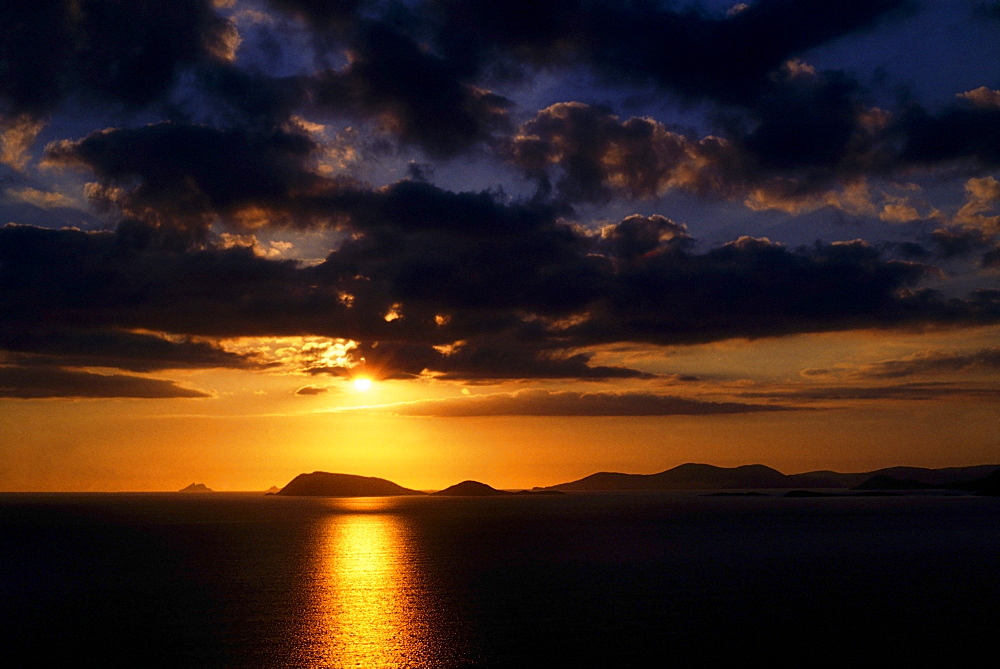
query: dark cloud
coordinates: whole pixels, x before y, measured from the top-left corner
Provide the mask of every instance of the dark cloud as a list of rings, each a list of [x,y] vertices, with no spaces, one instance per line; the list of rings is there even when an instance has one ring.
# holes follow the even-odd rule
[[[316,396],[328,392],[328,388],[311,385],[307,385],[299,388],[295,391],[295,395],[300,396]]]
[[[26,399],[51,398],[202,398],[210,396],[203,392],[178,386],[172,381],[120,374],[102,374],[51,367],[32,367],[0,366],[0,397],[6,397]]]
[[[907,260],[925,261],[931,258],[933,252],[921,243],[908,241],[902,242],[884,243],[880,246],[897,257]]]
[[[590,365],[591,355],[580,353],[571,355],[533,350],[531,346],[503,345],[488,342],[484,344],[475,343],[463,345],[446,355],[435,369],[440,371],[440,378],[472,382],[479,380],[559,378],[601,380],[628,378],[652,378],[653,375],[624,367]]]
[[[981,265],[986,268],[1000,267],[1000,245],[997,245],[985,253],[983,255],[981,259]]]
[[[443,355],[430,344],[414,341],[379,339],[381,340],[361,342],[357,349],[351,351],[352,357],[356,364],[354,368],[338,367],[315,367],[307,371],[313,375],[328,374],[336,376],[351,377],[361,374],[377,380],[388,380],[411,379],[421,374],[425,370],[436,369]]]
[[[935,229],[931,234],[931,240],[938,254],[945,258],[968,255],[974,251],[983,249],[991,246],[990,236],[980,229],[973,228],[952,227]]]
[[[462,81],[453,64],[422,48],[410,38],[381,23],[364,26],[354,43],[351,64],[342,71],[327,71],[316,79],[314,91],[316,103],[322,107],[353,112],[375,118],[379,125],[406,143],[416,144],[435,156],[452,156],[480,142],[488,142],[496,131],[507,128],[507,109],[513,104],[503,97]]]
[[[84,0],[80,2],[57,0],[40,0],[36,2],[11,2],[0,5],[0,62],[5,63],[0,81],[0,114],[42,116],[71,96],[91,97],[128,106],[144,106],[163,98],[173,84],[181,68],[199,63],[225,60],[235,35],[232,27],[215,12],[211,0],[181,0],[166,3],[155,0]]]
[[[630,263],[640,262],[656,253],[685,251],[691,247],[694,241],[688,232],[687,227],[660,215],[645,216],[631,215],[616,224],[606,226],[601,230],[598,248],[608,256],[619,262]]]
[[[1000,165],[1000,107],[977,106],[970,104],[955,104],[935,114],[917,105],[913,105],[901,111],[887,133],[887,139],[900,143],[899,160],[907,165],[933,165],[950,161],[961,161],[978,168],[994,168]]]
[[[467,310],[471,312],[504,309],[553,314],[565,313],[587,304],[603,279],[600,260],[587,256],[589,241],[567,224],[559,222],[553,209],[526,204],[502,204],[489,193],[450,193],[430,185],[404,182],[371,195],[351,217],[364,233],[346,241],[316,271],[357,283],[352,277],[364,277],[364,283],[356,286],[359,293],[379,291],[411,306],[426,305],[431,316],[441,311]]]
[[[612,80],[653,83],[691,97],[707,97],[727,102],[740,102],[754,98],[767,83],[769,74],[789,58],[808,49],[872,25],[895,12],[913,6],[906,0],[790,2],[786,0],[762,0],[731,16],[713,15],[690,3],[682,8],[656,2],[620,2],[593,0],[562,0],[542,4],[521,0],[439,0],[433,4],[441,16],[438,40],[442,51],[453,61],[481,64],[500,55],[511,55],[540,64],[586,63]]]
[[[16,329],[8,325],[0,325],[0,347],[10,353],[8,359],[23,365],[49,365],[61,367],[111,367],[136,372],[147,372],[172,369],[211,368],[237,368],[250,369],[260,367],[251,359],[225,351],[206,341],[199,341],[184,337],[163,337],[150,334],[112,330],[78,330],[66,329],[45,331],[33,327]]]
[[[651,378],[655,375],[623,367],[590,365],[591,354],[568,354],[550,350],[551,346],[534,342],[518,341],[518,332],[508,332],[507,336],[483,335],[457,345],[435,346],[413,342],[386,340],[363,343],[352,353],[359,366],[352,368],[315,368],[308,371],[314,374],[327,373],[342,376],[351,376],[362,373],[380,380],[412,378],[426,372],[438,379],[474,383],[526,379],[573,379],[604,380],[630,378],[635,379]]]
[[[446,193],[423,183],[369,194],[360,217],[365,226],[318,266],[258,257],[250,247],[191,247],[164,242],[159,230],[135,221],[112,233],[11,226],[0,228],[0,318],[8,348],[20,354],[90,362],[102,358],[126,370],[193,366],[253,366],[257,361],[228,354],[196,337],[256,335],[319,335],[363,342],[354,354],[389,378],[429,372],[455,379],[524,378],[641,378],[635,369],[592,366],[585,347],[616,342],[682,343],[870,327],[997,322],[1000,297],[988,291],[950,301],[916,286],[933,269],[924,265],[888,260],[862,241],[791,250],[766,240],[743,238],[702,254],[691,252],[685,228],[662,217],[631,217],[592,233],[559,222],[555,215],[526,205],[502,205],[484,195]],[[126,332],[136,329],[192,337],[168,339]],[[367,220],[371,205],[385,214]],[[410,195],[415,207],[402,206]]]
[[[315,189],[332,186],[309,168],[315,145],[306,135],[294,129],[276,130],[260,133],[239,129],[222,130],[208,126],[178,124],[166,122],[132,129],[118,129],[96,132],[79,141],[61,141],[47,147],[47,160],[53,164],[86,166],[98,176],[103,187],[91,195],[120,207],[126,214],[162,226],[188,229],[193,234],[201,234],[217,215],[234,219],[264,215],[270,225],[300,221],[307,215],[296,206],[297,198],[306,196]]]
[[[269,4],[282,11],[304,19],[317,28],[323,30],[343,30],[357,20],[358,10],[371,7],[374,3],[367,0],[340,0],[333,2],[326,0],[268,0]]]
[[[855,376],[880,379],[905,377],[915,375],[1000,370],[1000,347],[991,347],[972,352],[932,351],[922,352],[900,359],[883,361],[861,366],[851,373]]]
[[[568,201],[600,201],[613,197],[653,197],[673,189],[739,200],[755,189],[785,199],[851,183],[872,172],[892,176],[916,167],[955,163],[980,172],[1000,165],[999,109],[965,100],[935,112],[912,102],[877,123],[860,84],[842,71],[819,72],[794,58],[808,49],[891,18],[913,4],[902,0],[859,2],[764,0],[726,17],[691,5],[682,9],[654,2],[622,3],[594,0],[564,0],[543,4],[495,0],[394,3],[275,0],[273,8],[304,20],[314,34],[315,70],[282,77],[238,66],[230,57],[238,39],[234,27],[205,0],[186,0],[180,3],[83,2],[76,13],[64,2],[43,2],[8,8],[8,82],[0,91],[8,117],[45,112],[72,94],[96,95],[134,107],[160,100],[173,123],[113,130],[53,146],[51,160],[87,164],[107,187],[91,194],[123,206],[131,216],[234,216],[263,208],[274,223],[313,221],[316,213],[274,206],[276,194],[309,193],[324,186],[315,169],[317,143],[293,126],[296,111],[366,118],[403,143],[420,147],[433,157],[451,157],[476,147],[503,148],[508,159]],[[488,89],[497,71],[571,64],[606,74],[613,86],[648,83],[717,105],[717,135],[697,138],[647,118],[618,119],[608,110],[567,102],[544,109],[509,140],[512,102]]]
[[[864,121],[864,90],[843,71],[817,72],[794,59],[808,50],[889,19],[914,6],[908,0],[792,2],[788,0],[762,0],[737,13],[721,15],[689,5],[683,9],[651,1],[625,3],[597,0],[562,0],[541,5],[520,0],[492,0],[397,3],[273,0],[271,7],[303,20],[312,32],[316,68],[313,72],[278,76],[235,66],[236,28],[206,0],[71,3],[51,0],[9,4],[0,12],[0,55],[7,73],[0,89],[0,116],[43,115],[71,97],[98,98],[137,109],[160,101],[169,117],[183,125],[205,120],[223,128],[274,132],[301,108],[369,119],[403,143],[421,147],[434,157],[450,157],[475,147],[494,146],[508,132],[513,102],[489,89],[499,72],[521,72],[526,78],[542,67],[583,66],[605,76],[611,86],[649,84],[717,105],[733,150],[723,164],[747,182],[757,182],[786,170],[798,171],[802,189],[857,176],[863,166],[887,171],[956,160],[987,168],[1000,163],[997,109],[960,103],[936,113],[911,103],[894,116],[891,126],[874,134]],[[560,186],[571,199],[595,199],[608,194],[607,170],[620,173],[612,189],[642,196],[669,185],[685,150],[709,158],[718,149],[669,132],[648,119],[631,119],[616,125],[608,120],[575,118],[557,133],[574,138],[574,149],[558,161],[565,174]],[[548,161],[544,137],[552,134],[541,115],[534,122],[542,145],[517,141],[517,162],[530,169]],[[682,188],[724,190],[717,173],[696,178],[689,173]],[[275,158],[267,136],[250,145],[261,152],[263,166]],[[630,156],[609,167],[608,145]]]
[[[179,124],[196,124],[200,120],[211,123],[213,127],[238,129],[259,134],[273,133],[287,127],[290,120],[307,100],[308,94],[307,82],[298,77],[269,76],[258,71],[240,68],[230,63],[208,63],[200,66],[194,71],[190,87],[188,109],[176,102],[170,109],[170,119]]]
[[[829,170],[856,142],[860,87],[842,72],[801,75],[783,68],[806,50],[873,25],[914,7],[909,0],[793,2],[786,0],[764,0],[726,17],[689,5],[682,9],[655,2],[624,3],[595,0],[562,0],[540,4],[513,0],[440,1],[409,4],[274,2],[275,7],[305,19],[321,36],[351,50],[348,66],[324,71],[311,84],[318,106],[371,117],[404,142],[418,145],[437,156],[449,156],[486,141],[507,127],[508,100],[488,90],[490,81],[529,76],[538,68],[582,65],[603,76],[609,85],[653,85],[686,97],[711,101],[738,112],[749,128],[733,135],[763,169],[820,166]],[[586,157],[566,157],[567,186],[580,185],[571,195],[597,197],[586,185],[601,185],[591,167],[599,163]],[[655,126],[632,118],[615,141],[630,143],[638,151]],[[660,181],[648,157],[630,177],[633,190]],[[531,163],[532,146],[522,142],[518,148],[522,160]],[[338,48],[321,40],[320,53]],[[668,155],[659,158],[671,164],[677,159]]]
[[[800,176],[807,184],[811,181],[828,182],[826,173],[851,169],[850,163],[862,156],[867,148],[865,128],[861,124],[862,107],[860,86],[841,72],[817,73],[807,66],[793,64],[774,77],[771,85],[754,102],[748,115],[752,129],[730,128],[730,134],[759,175],[747,175],[759,182],[761,175],[770,176],[789,173]]]
[[[287,335],[352,340],[339,366],[313,360],[298,371],[343,375],[353,368],[387,380],[427,375],[473,384],[512,379],[644,379],[651,375],[624,366],[600,365],[593,347],[619,343],[677,344],[863,328],[996,323],[1000,317],[1000,292],[980,291],[961,299],[924,289],[922,281],[945,276],[927,261],[978,254],[984,267],[998,266],[993,208],[1000,154],[998,93],[984,84],[931,108],[902,93],[888,106],[878,80],[808,64],[816,48],[899,17],[917,4],[906,0],[760,0],[728,13],[704,3],[594,0],[419,0],[412,2],[270,0],[235,6],[209,1],[40,0],[0,6],[0,151],[6,220],[49,226],[9,225],[0,229],[0,347],[3,374],[23,396],[205,396],[163,380],[85,371],[99,366],[137,373],[200,368],[254,369],[267,361],[221,349],[218,337]],[[933,172],[966,178],[966,203],[953,217],[928,204],[892,199],[884,220],[911,221],[925,211],[921,244],[822,243],[798,249],[747,236],[714,248],[698,247],[686,225],[648,210],[596,224],[575,223],[580,212],[618,200],[655,199],[673,192],[793,212],[844,204],[855,188],[874,216],[867,189],[871,179],[906,180]],[[639,394],[600,394],[535,396],[548,415],[648,415],[773,409]],[[220,232],[326,229],[329,244],[314,263],[281,260],[223,240]],[[50,142],[42,166],[82,168],[92,211],[80,212],[72,199],[34,188],[67,176],[32,166],[33,142],[90,123],[98,130]],[[993,368],[983,353],[934,355],[855,370],[876,378]],[[492,183],[494,160],[529,177],[536,193],[520,201],[497,190],[455,193],[431,182]],[[618,99],[629,109],[635,94],[645,110],[691,102],[676,119],[698,116],[711,130],[694,130],[578,100]],[[387,163],[350,168],[335,151],[359,151],[375,145]],[[528,396],[497,397],[492,412],[519,411]],[[509,97],[524,93],[547,102],[542,110],[517,109]],[[409,179],[385,184],[398,167],[409,159]],[[483,160],[434,165],[469,152]],[[587,81],[566,98],[569,74]],[[343,174],[370,174],[381,186],[362,183]],[[977,3],[990,16],[996,3]]]
[[[524,205],[501,205],[486,194],[452,194],[429,185],[413,183],[359,195],[354,219],[364,233],[352,237],[314,269],[257,257],[247,248],[184,252],[156,247],[156,231],[138,222],[121,226],[117,233],[88,233],[13,226],[1,230],[6,249],[4,273],[11,287],[7,313],[51,319],[50,310],[87,319],[87,327],[145,328],[194,334],[253,332],[275,334],[278,329],[265,322],[268,313],[287,313],[289,330],[332,333],[342,325],[350,337],[439,330],[431,343],[447,343],[497,327],[524,324],[527,313],[554,319],[583,312],[587,315],[561,329],[559,336],[610,341],[653,338],[666,342],[689,337],[763,336],[793,332],[938,319],[992,317],[967,303],[948,304],[926,293],[905,293],[929,272],[925,265],[882,260],[877,250],[857,241],[792,251],[764,240],[742,239],[704,254],[690,254],[685,230],[663,217],[630,217],[591,236],[558,221],[553,212]],[[398,324],[383,319],[397,302],[404,306]],[[197,325],[199,308],[210,306],[214,322]],[[357,297],[356,306],[349,309],[338,296],[345,292]],[[555,326],[544,326],[531,336],[553,338]],[[443,329],[434,319],[443,315],[453,318]]]
[[[513,393],[483,395],[441,400],[429,400],[385,406],[381,410],[403,415],[460,417],[516,415],[523,416],[652,416],[683,415],[716,415],[790,410],[788,407],[734,402],[712,402],[648,393],[584,393],[564,391],[525,390]]]
[[[721,173],[725,164],[720,158],[733,154],[725,144],[711,140],[699,142],[672,131],[650,118],[632,118],[623,122],[608,109],[575,102],[556,104],[544,109],[521,127],[508,148],[510,160],[542,184],[545,193],[554,186],[560,196],[575,201],[598,201],[610,199],[614,195],[644,198],[654,197],[672,188],[694,192],[706,192],[727,188],[726,179]],[[559,169],[551,184],[553,168]]]
[[[739,396],[754,399],[765,399],[783,401],[836,401],[901,400],[924,401],[953,396],[988,398],[1000,397],[1000,390],[989,387],[972,387],[948,383],[913,383],[885,386],[815,386],[763,392],[743,392]]]
[[[689,4],[682,9],[654,2],[627,3],[571,1],[547,3],[543,10],[520,2],[438,2],[445,17],[439,35],[442,52],[460,62],[483,63],[501,57],[536,66],[586,65],[612,86],[652,84],[689,98],[715,103],[721,132],[701,140],[670,131],[651,119],[635,118],[620,122],[606,111],[589,110],[585,105],[553,105],[523,126],[514,141],[513,161],[548,186],[548,165],[559,165],[556,187],[563,196],[577,200],[600,200],[610,193],[647,197],[671,188],[728,196],[743,196],[748,188],[778,177],[794,178],[793,189],[804,192],[855,179],[875,166],[890,173],[914,163],[929,164],[957,158],[970,159],[978,166],[996,166],[991,111],[956,107],[936,115],[916,105],[895,123],[887,136],[871,122],[866,92],[855,79],[842,71],[818,71],[795,58],[812,48],[909,11],[916,5],[907,1],[859,2],[763,0],[724,17]]]
[[[795,332],[893,326],[921,320],[997,318],[988,296],[961,306],[914,287],[931,269],[924,265],[882,259],[878,251],[862,242],[836,243],[792,251],[764,239],[742,238],[703,254],[677,253],[656,254],[643,263],[626,267],[616,275],[607,300],[595,305],[590,318],[560,333],[572,339],[609,341],[631,339],[665,344],[704,341],[734,337],[778,336]]]
[[[816,73],[800,65],[776,78],[771,88],[744,112],[725,114],[720,136],[694,137],[649,118],[635,117],[622,121],[608,109],[576,102],[555,104],[542,110],[522,125],[504,149],[507,160],[539,183],[540,193],[571,201],[603,202],[613,198],[655,198],[673,190],[733,200],[753,198],[761,206],[788,206],[828,189],[843,189],[872,176],[900,178],[920,169],[945,168],[982,173],[1000,166],[1000,107],[975,107],[963,101],[934,114],[916,104],[895,114],[863,105],[857,84],[837,73]]]
[[[498,195],[487,191],[455,193],[421,181],[404,180],[357,198],[350,212],[354,226],[366,232],[397,229],[407,232],[439,231],[459,237],[480,238],[521,235],[540,228],[552,227],[559,211],[546,205],[502,202]]]
[[[0,228],[0,285],[6,297],[0,305],[0,317],[7,332],[24,333],[72,328],[81,330],[140,329],[177,334],[221,336],[293,333],[323,329],[319,323],[343,313],[336,296],[308,289],[307,279],[292,261],[265,261],[246,247],[194,250],[162,244],[157,231],[141,223],[133,223],[113,233],[89,233],[76,230],[54,230],[11,225]],[[282,316],[295,315],[287,330],[282,324]]]

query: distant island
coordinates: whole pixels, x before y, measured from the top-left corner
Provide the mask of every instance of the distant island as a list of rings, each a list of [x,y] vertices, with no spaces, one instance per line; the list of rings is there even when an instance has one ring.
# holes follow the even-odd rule
[[[467,480],[431,494],[438,496],[499,496],[516,494],[508,491],[499,490],[481,482]]]
[[[894,467],[861,473],[842,473],[823,471],[787,475],[767,466],[757,464],[727,468],[704,464],[687,463],[656,474],[630,474],[602,472],[574,481],[545,488],[566,491],[744,490],[759,489],[857,488],[864,490],[890,489],[895,490],[935,489],[982,479],[1000,470],[1000,464],[936,469],[908,467]]]
[[[276,494],[290,496],[325,496],[348,497],[418,495],[427,494],[420,491],[409,489],[384,479],[364,476],[316,471],[312,473],[304,473],[297,476]]]
[[[789,496],[813,496],[830,494],[809,491],[839,489],[869,494],[891,491],[947,490],[986,495],[1000,495],[1000,464],[945,468],[892,467],[861,473],[844,473],[821,471],[787,475],[765,465],[755,464],[728,468],[705,464],[688,463],[654,474],[636,474],[601,472],[570,482],[515,492],[497,489],[477,481],[467,480],[430,494],[445,497],[472,497],[522,495],[557,495],[569,492],[711,491],[789,490]],[[425,495],[429,493],[403,487],[385,479],[348,474],[315,471],[298,475],[281,490],[273,489],[268,494],[295,496],[362,497],[377,496]],[[184,492],[209,491],[203,484],[191,484]]]
[[[180,490],[177,492],[186,493],[209,493],[214,491],[208,487],[203,483],[191,483],[191,484]]]

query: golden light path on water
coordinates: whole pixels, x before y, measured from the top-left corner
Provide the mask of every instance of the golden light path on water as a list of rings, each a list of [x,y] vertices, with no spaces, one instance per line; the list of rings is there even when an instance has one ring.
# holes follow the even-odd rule
[[[383,498],[336,499],[337,512],[332,514],[322,531],[317,551],[319,584],[313,640],[325,667],[434,667],[433,631],[425,598],[426,588],[415,565],[417,559],[406,522],[386,508],[388,501]]]

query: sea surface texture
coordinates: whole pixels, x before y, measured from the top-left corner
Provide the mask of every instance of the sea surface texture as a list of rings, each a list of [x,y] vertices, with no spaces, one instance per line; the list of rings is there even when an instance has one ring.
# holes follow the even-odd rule
[[[476,498],[293,498],[230,493],[82,495],[0,494],[0,641],[11,666],[192,667],[710,667],[763,663],[767,666],[951,666],[994,655],[1000,614],[1000,499],[968,496],[832,497],[819,498],[729,497],[658,493]]]

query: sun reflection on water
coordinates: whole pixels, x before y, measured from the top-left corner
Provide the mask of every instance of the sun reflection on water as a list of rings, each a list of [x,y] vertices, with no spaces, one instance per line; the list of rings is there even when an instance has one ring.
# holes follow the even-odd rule
[[[384,501],[376,498],[337,500],[338,513],[332,514],[324,530],[317,557],[321,580],[317,636],[323,648],[324,665],[334,667],[411,667],[430,666],[431,652],[423,589],[407,527],[399,516],[385,512]]]

